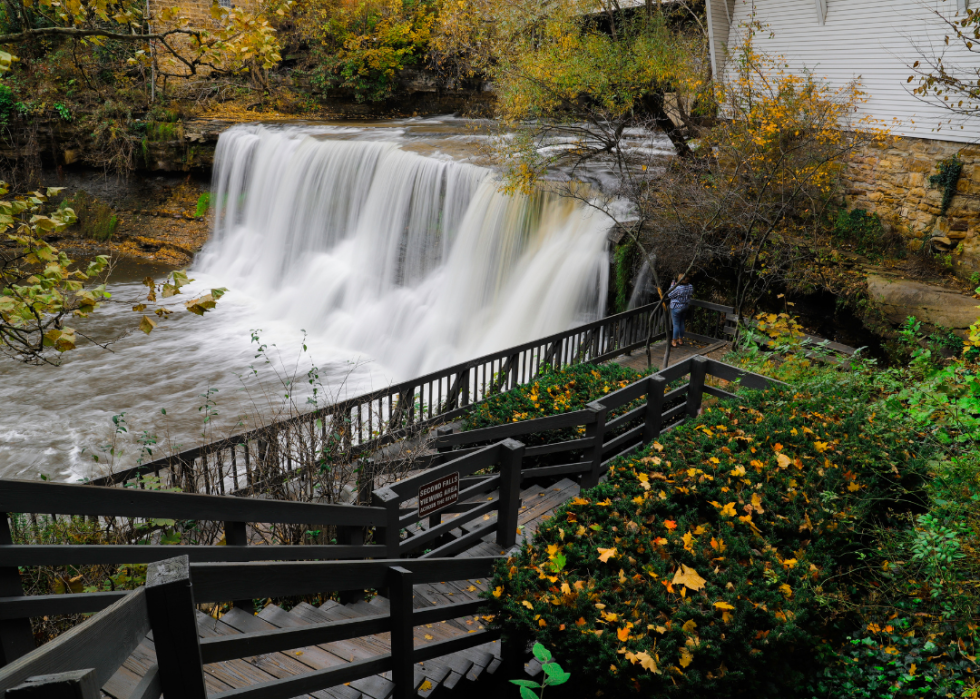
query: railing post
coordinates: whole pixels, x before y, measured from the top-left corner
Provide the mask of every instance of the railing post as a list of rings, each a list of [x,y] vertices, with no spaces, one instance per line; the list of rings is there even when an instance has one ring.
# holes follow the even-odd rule
[[[226,545],[231,546],[248,546],[247,526],[245,522],[234,522],[226,521],[224,524]],[[248,600],[235,600],[233,603],[235,607],[254,615],[255,610],[253,600]]]
[[[693,418],[697,417],[701,407],[703,391],[707,369],[708,360],[700,354],[692,358],[686,410],[688,417]]]
[[[500,443],[500,480],[496,543],[503,548],[508,548],[515,545],[517,532],[519,511],[521,506],[521,478],[522,464],[525,447],[522,443],[512,439],[507,439]]]
[[[386,557],[390,559],[400,558],[400,552],[399,499],[398,495],[388,488],[381,488],[373,492],[372,505],[386,508],[386,523],[379,542],[386,546]]]
[[[663,412],[664,398],[667,382],[663,377],[654,375],[648,378],[647,405],[643,435],[643,444],[649,443],[659,436],[663,428]]]
[[[100,699],[101,693],[95,670],[91,669],[85,669],[53,674],[36,676],[28,678],[24,683],[7,690],[5,696],[9,699]]]
[[[589,424],[586,429],[586,439],[592,440],[592,447],[589,452],[590,471],[583,475],[581,482],[582,488],[593,487],[598,484],[601,476],[601,469],[607,408],[599,402],[594,402],[586,405],[586,409],[592,412],[595,417],[595,421]]]
[[[153,634],[162,692],[167,697],[179,697],[183,699],[207,699],[193,593],[190,577],[189,560],[186,555],[149,564],[145,589],[149,621]]]
[[[27,618],[0,620],[0,668],[14,660],[34,650],[35,644],[30,622]],[[0,597],[20,597],[24,594],[19,570],[15,567],[0,568]],[[11,532],[8,523],[8,513],[0,513],[0,546],[9,546],[13,544]]]
[[[397,566],[391,566],[388,575],[388,593],[391,625],[390,642],[392,661],[392,680],[394,684],[393,699],[408,699],[416,695],[414,674],[413,574],[407,569]]]

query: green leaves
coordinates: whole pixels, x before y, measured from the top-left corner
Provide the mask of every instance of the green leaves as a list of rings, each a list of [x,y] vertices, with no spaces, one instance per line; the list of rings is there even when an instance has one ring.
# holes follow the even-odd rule
[[[533,655],[542,665],[545,676],[543,683],[539,683],[531,680],[510,680],[511,683],[519,686],[522,699],[537,699],[544,695],[544,687],[561,685],[568,681],[571,677],[570,673],[566,673],[552,657],[551,653],[542,643],[535,643],[532,649]],[[536,689],[541,691],[537,696],[533,691]]]

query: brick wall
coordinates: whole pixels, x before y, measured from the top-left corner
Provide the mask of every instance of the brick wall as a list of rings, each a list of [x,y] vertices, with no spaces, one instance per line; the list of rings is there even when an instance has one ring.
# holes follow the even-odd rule
[[[919,250],[925,244],[937,251],[952,253],[952,261],[957,274],[968,279],[980,270],[980,174],[980,147],[946,141],[892,137],[883,143],[868,147],[853,156],[846,178],[846,201],[849,208],[861,208],[878,214],[886,228],[905,237],[912,250]],[[939,217],[943,191],[929,187],[929,177],[938,173],[938,162],[958,153],[964,164],[957,187],[957,192],[945,217]]]

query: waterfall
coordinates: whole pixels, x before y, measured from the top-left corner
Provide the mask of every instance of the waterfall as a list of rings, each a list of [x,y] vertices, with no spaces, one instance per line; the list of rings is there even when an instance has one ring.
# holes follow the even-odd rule
[[[608,269],[606,235],[611,221],[580,203],[542,191],[529,196],[504,194],[491,171],[474,165],[424,156],[401,148],[396,141],[347,140],[311,127],[274,127],[244,124],[221,134],[216,153],[212,197],[216,207],[214,233],[194,267],[232,289],[245,290],[256,303],[259,317],[275,318],[303,328],[332,347],[378,363],[390,378],[403,379],[555,332],[599,317],[605,308]]]

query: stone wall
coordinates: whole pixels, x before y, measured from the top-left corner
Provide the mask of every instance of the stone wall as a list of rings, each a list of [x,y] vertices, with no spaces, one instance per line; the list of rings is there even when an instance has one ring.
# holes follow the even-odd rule
[[[845,181],[847,208],[860,208],[877,213],[886,229],[904,236],[912,250],[919,250],[925,245],[935,252],[950,254],[953,268],[957,275],[969,280],[980,270],[980,147],[947,141],[892,137],[883,143],[868,147],[853,156]],[[938,173],[938,162],[957,154],[963,165],[955,196],[945,217],[939,217],[943,191],[929,186],[929,177]]]

